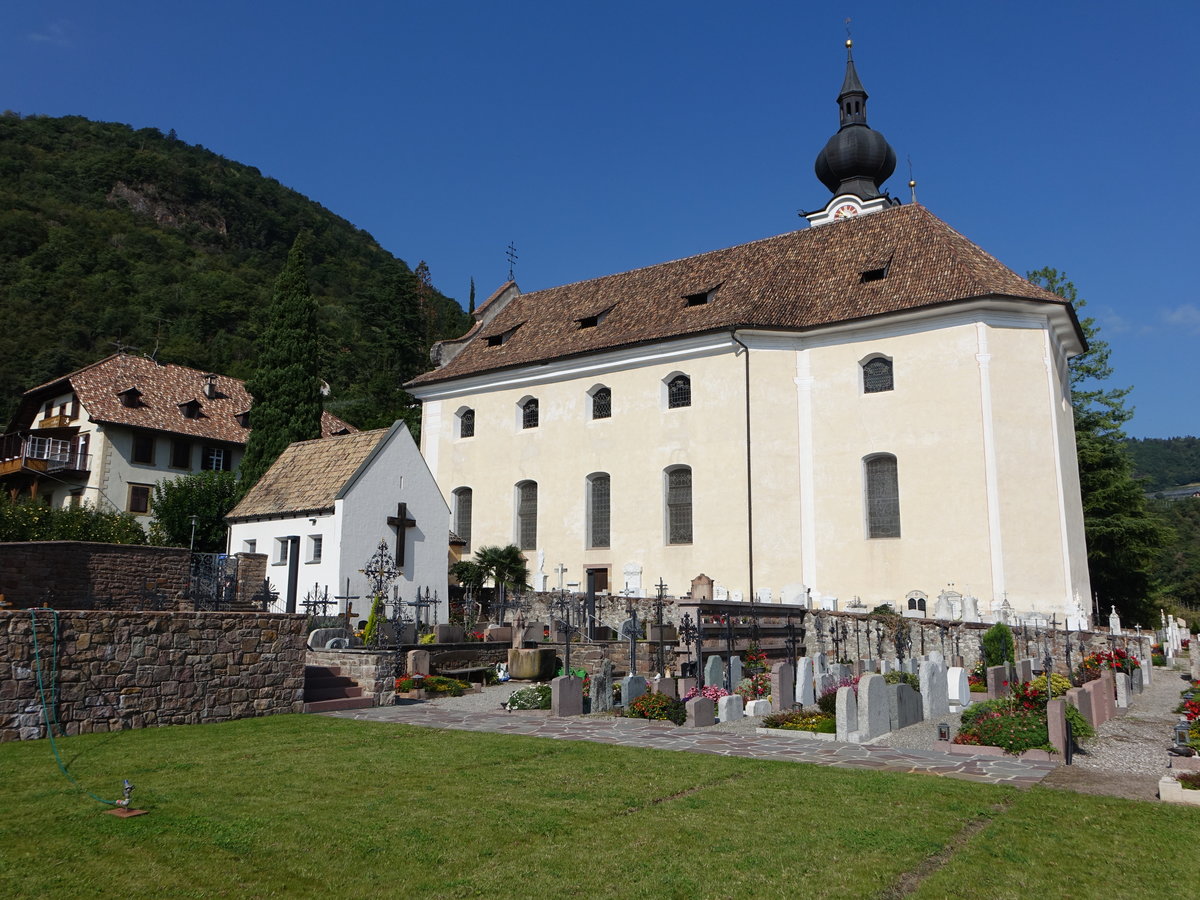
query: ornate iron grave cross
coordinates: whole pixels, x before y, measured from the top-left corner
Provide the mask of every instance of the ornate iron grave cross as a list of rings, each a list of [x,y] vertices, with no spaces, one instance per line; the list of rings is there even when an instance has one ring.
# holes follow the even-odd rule
[[[795,625],[792,618],[792,614],[790,612],[787,617],[786,624],[787,632],[786,643],[789,655],[789,660],[795,671],[797,664],[797,656],[798,640]]]
[[[700,657],[702,646],[701,628],[694,622],[690,613],[685,613],[680,622],[680,637],[687,650],[695,668],[698,689],[703,689],[703,674]]]
[[[430,589],[427,585],[423,596],[418,588],[415,601],[410,601],[406,605],[414,609],[414,621],[419,625],[428,625],[428,616],[425,611],[431,606],[435,608],[435,616],[438,599],[430,597]]]
[[[732,684],[732,668],[731,663],[734,653],[735,636],[734,631],[734,624],[732,615],[726,612],[724,616],[724,621],[727,655],[727,664],[725,678],[725,688],[732,693],[734,687]]]
[[[657,596],[654,603],[655,613],[655,623],[658,628],[658,639],[656,643],[657,671],[662,675],[665,664],[665,652],[662,628],[664,623],[663,614],[666,587],[661,578],[657,586]]]
[[[397,541],[395,555],[395,565],[402,569],[405,565],[406,529],[417,526],[416,520],[408,514],[406,503],[398,503],[396,515],[387,517],[387,525],[395,529],[397,534]]]
[[[319,583],[314,583],[313,589],[307,594],[301,604],[310,618],[317,617],[326,618],[328,614],[328,607],[331,603],[335,603],[337,598],[331,599],[329,596],[328,587],[322,588]]]
[[[557,614],[558,623],[562,630],[565,645],[564,656],[564,671],[568,676],[571,672],[570,661],[570,650],[573,636],[580,631],[579,626],[571,622],[571,615],[574,604],[573,599],[564,591],[559,590],[558,597],[549,605]]]
[[[627,620],[624,624],[626,631],[625,637],[629,640],[630,664],[630,675],[637,675],[637,661],[636,644],[640,631],[636,605],[629,602],[627,606]]]
[[[333,599],[336,601],[347,600],[346,614],[348,619],[352,611],[352,605],[350,601],[357,599],[361,599],[359,595],[350,595],[350,579],[347,577],[345,591],[343,595],[335,595]]]
[[[393,561],[392,556],[388,549],[386,541],[381,540],[376,551],[369,560],[362,571],[367,578],[373,603],[375,597],[386,598],[393,582],[397,580],[401,573]]]

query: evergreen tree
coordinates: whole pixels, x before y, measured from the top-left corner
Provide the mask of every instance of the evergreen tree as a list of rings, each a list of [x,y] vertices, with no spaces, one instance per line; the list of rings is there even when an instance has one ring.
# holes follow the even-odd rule
[[[267,312],[267,323],[259,342],[258,367],[246,384],[254,400],[250,418],[251,431],[240,469],[242,492],[248,491],[290,443],[320,437],[322,405],[321,382],[317,374],[319,351],[316,302],[310,294],[303,234],[296,238],[275,287],[272,301]]]
[[[1112,374],[1109,345],[1098,336],[1099,329],[1093,317],[1080,317],[1080,325],[1089,349],[1070,361],[1070,371],[1078,463],[1091,586],[1102,610],[1114,604],[1125,619],[1149,623],[1158,587],[1154,573],[1164,547],[1171,541],[1171,531],[1149,511],[1141,485],[1134,479],[1132,464],[1124,446],[1122,427],[1134,414],[1124,403],[1131,389],[1106,386]],[[1049,267],[1028,273],[1027,278],[1072,302],[1078,311],[1086,304],[1065,274]]]
[[[475,299],[476,291],[474,279],[471,276],[469,291],[469,301],[468,314],[473,315],[475,308]]]

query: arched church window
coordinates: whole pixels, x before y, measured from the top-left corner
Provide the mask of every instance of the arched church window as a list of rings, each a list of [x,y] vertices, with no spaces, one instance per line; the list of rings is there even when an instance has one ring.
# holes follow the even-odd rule
[[[864,489],[868,538],[897,538],[901,537],[898,481],[897,457],[889,454],[880,454],[864,459]]]
[[[891,360],[885,357],[876,357],[866,361],[862,365],[863,389],[864,393],[872,393],[890,391],[894,389],[893,372],[893,364]]]

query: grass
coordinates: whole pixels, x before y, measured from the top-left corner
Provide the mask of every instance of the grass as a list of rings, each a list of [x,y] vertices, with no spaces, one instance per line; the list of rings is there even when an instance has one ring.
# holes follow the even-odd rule
[[[1199,811],[1036,789],[1028,792],[962,781],[498,735],[443,731],[306,716],[283,716],[221,724],[153,729],[61,739],[58,745],[73,774],[87,789],[116,800],[123,777],[135,783],[134,803],[152,813],[125,821],[109,815],[60,776],[47,741],[0,745],[5,815],[0,821],[0,882],[5,897],[177,897],[362,896],[443,897],[582,894],[592,897],[894,896],[913,887],[921,897],[1095,896],[1101,893],[1168,893],[1190,878],[1190,850],[1200,839]]]

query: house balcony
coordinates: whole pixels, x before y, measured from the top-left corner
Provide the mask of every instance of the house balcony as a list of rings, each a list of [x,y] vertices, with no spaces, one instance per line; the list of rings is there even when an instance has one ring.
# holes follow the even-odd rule
[[[45,430],[69,427],[71,424],[71,420],[69,416],[64,414],[59,415],[45,416],[33,427],[38,430]]]
[[[72,442],[48,438],[18,435],[6,435],[0,441],[0,476],[21,472],[40,474],[87,474],[90,470],[91,454],[78,452]]]

